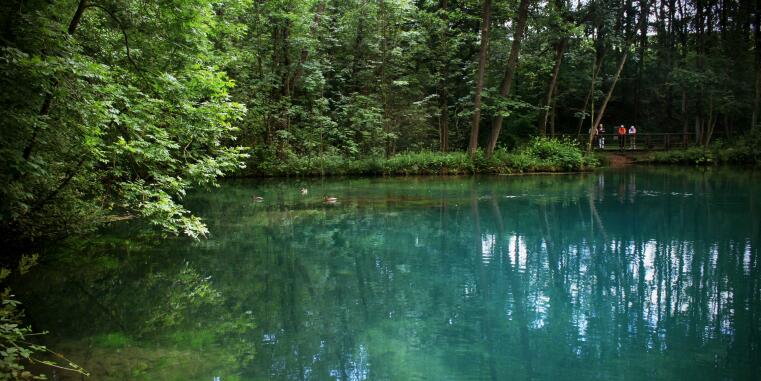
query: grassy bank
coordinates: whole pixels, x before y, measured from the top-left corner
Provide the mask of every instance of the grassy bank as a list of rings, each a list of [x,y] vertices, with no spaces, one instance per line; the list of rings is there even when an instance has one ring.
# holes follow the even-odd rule
[[[708,147],[693,147],[684,149],[653,153],[646,158],[646,162],[661,164],[678,164],[701,165],[725,164],[757,165],[761,164],[761,132],[757,132],[735,140],[730,142],[718,141]]]
[[[586,156],[572,141],[544,138],[536,138],[513,152],[499,150],[488,160],[480,150],[473,160],[464,152],[453,152],[447,153],[427,151],[402,153],[388,158],[377,157],[361,159],[352,159],[338,155],[304,156],[291,155],[283,159],[254,156],[252,162],[241,174],[245,176],[308,176],[365,175],[450,175],[484,173],[491,174],[502,174],[536,172],[562,172],[587,170],[599,166],[599,160],[594,156]]]

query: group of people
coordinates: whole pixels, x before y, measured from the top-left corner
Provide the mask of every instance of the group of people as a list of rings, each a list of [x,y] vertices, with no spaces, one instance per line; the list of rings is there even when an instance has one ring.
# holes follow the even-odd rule
[[[617,136],[619,143],[619,149],[624,150],[626,141],[628,136],[630,149],[636,149],[636,137],[637,131],[636,127],[632,125],[627,131],[626,127],[623,125],[617,126]],[[604,137],[605,130],[603,124],[600,124],[593,132],[597,147],[600,149],[605,149],[605,135]]]

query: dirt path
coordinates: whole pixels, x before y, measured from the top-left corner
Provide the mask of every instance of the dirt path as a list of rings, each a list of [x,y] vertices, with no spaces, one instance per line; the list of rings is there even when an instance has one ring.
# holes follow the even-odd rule
[[[610,167],[615,168],[625,167],[631,165],[634,161],[633,159],[625,155],[621,154],[612,153],[605,155]]]
[[[617,168],[626,167],[644,159],[647,153],[643,152],[607,152],[603,153],[603,156],[608,163],[608,167]]]

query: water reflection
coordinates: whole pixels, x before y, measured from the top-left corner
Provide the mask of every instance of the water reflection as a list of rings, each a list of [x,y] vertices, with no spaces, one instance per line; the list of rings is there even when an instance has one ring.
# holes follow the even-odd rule
[[[43,303],[30,303],[30,310],[43,326],[73,341],[117,331],[129,337],[134,346],[165,345],[167,332],[182,332],[190,327],[212,327],[228,318],[251,315],[257,328],[242,326],[212,335],[205,347],[194,348],[181,341],[171,342],[182,349],[223,352],[227,359],[191,375],[199,380],[222,374],[222,379],[453,380],[550,379],[751,379],[761,372],[759,240],[761,215],[759,175],[752,172],[706,172],[678,170],[632,170],[568,176],[424,179],[388,179],[265,183],[233,182],[212,194],[197,195],[193,208],[206,217],[215,236],[201,243],[168,241],[156,249],[114,247],[121,262],[109,271],[81,269],[82,263],[72,263],[67,277],[53,280],[67,295],[31,294]],[[220,298],[200,309],[180,308],[176,318],[186,319],[189,325],[157,325],[132,310],[146,311],[144,294],[129,291],[151,283],[159,295],[177,289],[179,276],[168,270],[190,266]],[[86,308],[81,292],[95,283],[103,309]],[[321,194],[337,195],[341,204],[324,205]],[[46,320],[52,308],[64,312],[61,320]],[[170,302],[193,305],[192,299],[166,297]],[[116,314],[133,324],[122,326],[108,316]],[[265,198],[263,203],[247,202],[253,192]],[[157,268],[168,284],[154,281]],[[304,187],[315,197],[299,194]],[[81,321],[98,322],[83,327]]]

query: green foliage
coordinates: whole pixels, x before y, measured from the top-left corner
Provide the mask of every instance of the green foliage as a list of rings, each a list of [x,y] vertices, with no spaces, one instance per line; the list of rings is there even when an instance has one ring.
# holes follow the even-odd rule
[[[449,174],[467,174],[474,173],[475,169],[474,164],[465,152],[460,152],[444,154],[444,153],[425,151],[427,152],[411,153],[397,155],[390,158],[383,163],[384,174],[391,175],[398,175]]]
[[[598,166],[600,162],[593,156],[585,156],[581,150],[574,141],[538,137],[533,139],[513,153],[509,153],[503,150],[495,153],[495,157],[499,161],[504,163],[515,170],[522,172],[555,172],[584,170]]]
[[[723,164],[733,164],[756,165],[761,164],[761,131],[756,131],[749,134],[730,141],[716,141],[707,148],[697,147],[685,149],[654,153],[647,160],[654,163],[673,164],[689,164],[700,165]]]
[[[52,351],[45,346],[35,343],[34,337],[45,333],[34,332],[31,327],[23,325],[24,312],[20,307],[20,303],[11,292],[11,288],[4,288],[0,294],[2,302],[0,306],[0,380],[28,380],[32,379],[43,380],[48,378],[41,374],[34,374],[26,368],[30,364],[39,364],[79,373],[83,375],[89,375],[84,369],[70,361],[61,355]],[[18,272],[23,275],[32,266],[36,263],[36,256],[25,257],[21,259]],[[5,282],[13,271],[3,267],[0,271],[0,282]]]
[[[598,166],[600,162],[593,156],[584,156],[574,141],[546,138],[535,138],[512,153],[502,149],[496,152],[492,159],[486,159],[483,153],[479,151],[473,160],[464,152],[445,153],[428,151],[401,153],[387,159],[376,157],[354,160],[348,159],[338,154],[319,156],[301,156],[290,155],[283,160],[273,159],[260,161],[257,165],[251,166],[245,174],[252,176],[315,176],[338,175],[454,175],[480,173],[547,172],[578,171],[586,170]]]
[[[708,165],[715,163],[713,151],[706,150],[701,147],[690,147],[692,148],[653,153],[649,159],[650,162],[668,164],[683,164]]]
[[[210,2],[200,1],[144,5],[133,2],[86,4],[80,20],[71,16],[79,4],[68,2],[47,3],[33,0],[14,10],[16,16],[7,23],[0,55],[0,82],[5,91],[0,94],[0,118],[3,122],[0,140],[0,164],[4,169],[0,177],[5,185],[0,190],[0,227],[6,236],[13,235],[15,242],[28,242],[63,237],[84,232],[96,226],[102,215],[136,215],[147,219],[168,233],[199,237],[207,233],[204,224],[180,204],[186,192],[193,187],[215,186],[217,178],[241,168],[247,155],[234,142],[237,127],[233,124],[245,113],[245,105],[232,101],[229,91],[234,83],[215,64],[213,38],[223,35],[230,39],[237,35],[233,25],[221,26]]]
[[[94,345],[105,348],[114,349],[118,349],[123,348],[128,346],[132,343],[132,339],[123,333],[121,332],[110,332],[93,337],[92,341]]]

